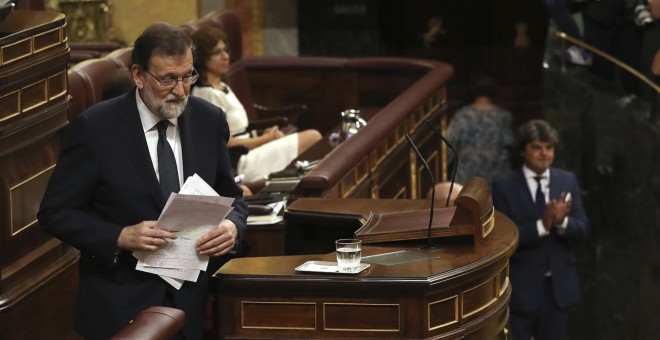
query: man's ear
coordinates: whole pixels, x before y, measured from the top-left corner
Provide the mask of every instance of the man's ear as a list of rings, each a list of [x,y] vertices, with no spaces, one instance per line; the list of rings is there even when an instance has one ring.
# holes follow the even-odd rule
[[[144,86],[144,81],[142,69],[136,64],[131,65],[131,73],[134,81],[138,89],[142,89]]]

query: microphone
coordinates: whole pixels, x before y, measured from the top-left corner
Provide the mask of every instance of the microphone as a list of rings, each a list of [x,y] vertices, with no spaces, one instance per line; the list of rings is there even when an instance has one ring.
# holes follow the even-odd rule
[[[454,148],[442,135],[429,121],[428,118],[425,122],[434,132],[447,146],[453,153],[455,157],[455,161],[454,163],[448,195],[446,201],[446,207],[448,207],[450,201],[453,188],[455,181],[459,159],[458,154]]]
[[[432,182],[432,186],[431,207],[429,220],[427,240],[426,244],[424,244],[419,248],[426,250],[438,249],[438,247],[433,243],[432,238],[431,231],[434,212],[435,190],[435,181],[431,170],[429,166],[415,144],[412,140],[410,136],[406,132],[405,136],[411,146],[415,152],[422,162],[423,166],[428,172]]]

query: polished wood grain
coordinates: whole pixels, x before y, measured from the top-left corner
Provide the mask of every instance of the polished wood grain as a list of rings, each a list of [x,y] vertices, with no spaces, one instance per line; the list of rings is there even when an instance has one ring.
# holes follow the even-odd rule
[[[218,319],[217,336],[227,339],[318,339],[341,338],[454,339],[481,339],[504,338],[504,329],[508,316],[508,302],[511,290],[508,279],[508,259],[517,246],[518,234],[515,225],[505,216],[496,211],[494,231],[477,247],[471,240],[444,240],[439,250],[425,251],[418,248],[418,241],[363,247],[363,256],[379,254],[402,250],[434,256],[433,258],[389,266],[374,263],[363,272],[356,275],[296,272],[296,267],[310,260],[335,261],[335,252],[325,254],[243,258],[231,260],[215,274],[215,297]],[[346,207],[357,213],[362,207]],[[425,202],[414,202],[410,206],[419,205]]]
[[[410,148],[403,135],[410,134],[430,166],[435,178],[447,178],[443,172],[446,156],[442,143],[424,123],[427,119],[440,130],[448,117],[446,87],[453,74],[453,68],[447,64],[433,61],[402,58],[356,58],[352,59],[325,57],[262,57],[241,59],[250,75],[250,86],[257,101],[269,105],[282,105],[281,99],[306,105],[311,114],[298,120],[300,128],[309,126],[318,130],[326,136],[322,141],[302,154],[299,159],[311,161],[320,160],[319,164],[302,178],[295,190],[296,196],[338,198],[420,198],[431,187],[431,181],[424,171],[421,160],[410,154]],[[327,136],[338,131],[340,113],[347,109],[359,109],[368,124],[351,138],[337,145],[330,145]],[[285,84],[280,79],[288,79]]]
[[[64,33],[65,22],[63,14],[47,11],[14,11],[0,25],[0,165],[3,171],[0,180],[0,325],[3,339],[79,339],[72,328],[78,279],[77,268],[78,252],[43,232],[38,223],[36,217],[40,202],[63,143],[63,129],[68,123],[66,113],[69,103],[66,80],[66,64],[69,52]]]

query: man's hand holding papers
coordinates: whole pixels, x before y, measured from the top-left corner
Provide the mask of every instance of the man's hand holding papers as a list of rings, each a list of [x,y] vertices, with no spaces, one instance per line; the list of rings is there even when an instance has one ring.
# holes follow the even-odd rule
[[[196,282],[200,270],[207,270],[209,256],[217,256],[228,252],[233,248],[237,238],[237,229],[233,222],[224,219],[232,209],[233,198],[221,197],[198,176],[194,175],[188,178],[182,187],[179,194],[172,193],[155,226],[145,222],[143,228],[150,228],[155,232],[163,233],[164,237],[159,239],[154,247],[139,248],[144,250],[134,251],[133,255],[138,259],[137,270],[158,274],[166,281],[179,289],[185,280]],[[174,233],[175,238],[167,237]]]
[[[156,228],[156,221],[145,221],[138,224],[124,228],[120,234],[117,243],[119,248],[133,251],[140,250],[154,251],[167,243],[167,239],[176,239],[177,235],[175,233]]]

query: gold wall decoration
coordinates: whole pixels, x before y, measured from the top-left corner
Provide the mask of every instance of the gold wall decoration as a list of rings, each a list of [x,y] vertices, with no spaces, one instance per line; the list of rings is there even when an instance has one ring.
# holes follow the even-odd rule
[[[65,15],[67,19],[66,33],[70,42],[104,42],[116,40],[112,26],[112,0],[60,0],[58,4],[59,8]]]
[[[112,25],[115,35],[121,40],[125,41],[127,45],[131,45],[147,26],[156,22],[166,22],[178,26],[187,23],[200,17],[200,0],[158,0],[160,1],[145,0],[118,1],[114,0],[111,8]]]
[[[59,11],[65,14],[67,18],[67,36],[70,42],[118,42],[124,45],[131,45],[140,33],[149,25],[156,22],[167,22],[178,26],[199,18],[200,0],[163,0],[156,2],[149,0],[116,1],[110,0],[50,0],[47,6],[54,6]]]

